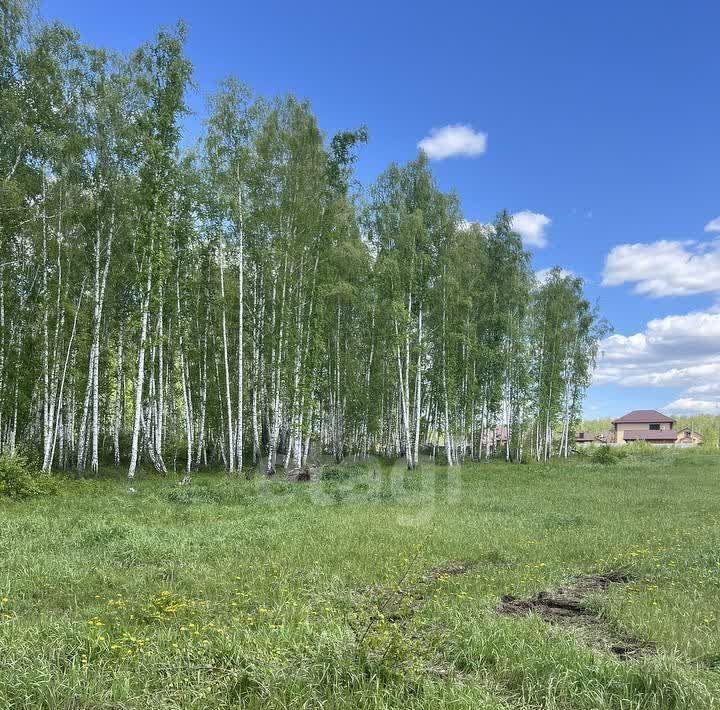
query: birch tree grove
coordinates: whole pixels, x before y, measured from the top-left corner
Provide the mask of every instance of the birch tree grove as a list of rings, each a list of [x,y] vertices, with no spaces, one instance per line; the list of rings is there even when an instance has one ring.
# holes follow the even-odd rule
[[[13,453],[20,448],[36,456],[44,469],[59,468],[95,475],[102,466],[117,466],[132,479],[140,467],[160,473],[215,467],[236,475],[255,467],[268,475],[322,460],[373,455],[402,458],[413,469],[429,456],[451,465],[496,455],[514,461],[568,454],[604,325],[583,295],[582,281],[556,270],[539,284],[508,214],[502,211],[491,225],[467,225],[456,196],[440,192],[423,153],[405,166],[392,165],[369,187],[356,181],[353,162],[369,138],[364,126],[326,139],[309,105],[293,97],[262,100],[235,79],[226,79],[210,97],[200,136],[183,134],[185,103],[192,72],[184,51],[185,28],[165,30],[125,59],[86,45],[69,29],[32,20],[26,2],[11,0],[3,5],[0,54],[0,452]]]

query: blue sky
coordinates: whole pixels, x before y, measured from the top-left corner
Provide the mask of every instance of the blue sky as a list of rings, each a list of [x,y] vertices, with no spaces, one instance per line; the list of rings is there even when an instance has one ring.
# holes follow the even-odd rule
[[[720,225],[711,225],[720,215],[720,53],[718,49],[719,3],[639,2],[477,2],[415,3],[261,2],[134,0],[113,4],[87,0],[45,0],[40,12],[76,27],[87,42],[126,52],[151,37],[157,28],[183,18],[190,28],[188,53],[195,66],[196,90],[189,101],[197,115],[188,119],[188,134],[197,133],[205,95],[225,75],[234,74],[263,96],[289,92],[310,100],[326,133],[367,124],[371,136],[357,163],[360,180],[370,182],[391,162],[414,158],[418,142],[438,128],[461,125],[486,136],[485,150],[474,156],[458,155],[432,161],[441,188],[459,192],[467,220],[489,221],[500,208],[535,215],[535,242],[546,240],[545,247],[531,246],[537,270],[557,264],[586,278],[588,293],[615,328],[616,336],[605,343],[598,378],[588,397],[587,416],[616,415],[634,407],[716,411],[720,397],[720,308],[715,307],[720,284]]]

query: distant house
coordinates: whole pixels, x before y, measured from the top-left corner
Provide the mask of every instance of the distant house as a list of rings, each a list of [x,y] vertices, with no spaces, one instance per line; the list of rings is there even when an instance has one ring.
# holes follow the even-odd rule
[[[495,432],[495,440],[494,442],[496,450],[498,450],[505,447],[508,441],[508,426],[503,425],[496,427]]]
[[[634,410],[612,422],[613,428],[611,438],[618,444],[645,441],[651,444],[692,446],[702,443],[702,436],[688,427],[677,431],[674,427],[676,420],[655,410]]]
[[[491,451],[500,451],[506,447],[508,440],[508,427],[504,425],[487,428],[480,438],[480,444],[483,449],[487,449]]]
[[[614,438],[616,443],[639,441],[647,441],[651,443],[675,443],[678,434],[673,429],[676,420],[655,410],[635,410],[612,421]]]
[[[588,432],[578,432],[576,435],[574,440],[576,445],[583,446],[594,444],[600,444],[605,443],[605,438],[601,435],[596,435],[592,433]]]
[[[687,427],[678,431],[678,436],[676,442],[677,446],[692,446],[702,444],[703,440],[702,435],[690,428]]]

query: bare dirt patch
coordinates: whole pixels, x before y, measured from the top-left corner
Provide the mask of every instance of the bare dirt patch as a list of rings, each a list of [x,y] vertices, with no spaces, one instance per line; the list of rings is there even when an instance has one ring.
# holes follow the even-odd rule
[[[590,604],[591,596],[606,592],[612,585],[628,583],[633,579],[624,572],[617,571],[604,574],[584,575],[576,578],[572,584],[541,591],[530,597],[522,599],[507,595],[503,596],[495,611],[504,616],[525,616],[534,613],[548,623],[570,629],[588,646],[610,653],[619,658],[631,658],[654,654],[655,646],[651,643],[613,633],[607,622]]]

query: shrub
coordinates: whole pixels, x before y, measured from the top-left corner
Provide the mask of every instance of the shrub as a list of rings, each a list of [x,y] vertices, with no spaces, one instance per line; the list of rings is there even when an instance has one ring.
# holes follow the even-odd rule
[[[41,473],[25,456],[21,455],[8,456],[3,454],[0,458],[0,497],[4,496],[16,499],[24,499],[39,496],[56,494],[58,487],[58,481],[50,475]]]
[[[609,465],[613,464],[627,456],[627,451],[625,451],[621,448],[617,448],[606,445],[596,447],[591,456],[591,461],[596,464]]]

